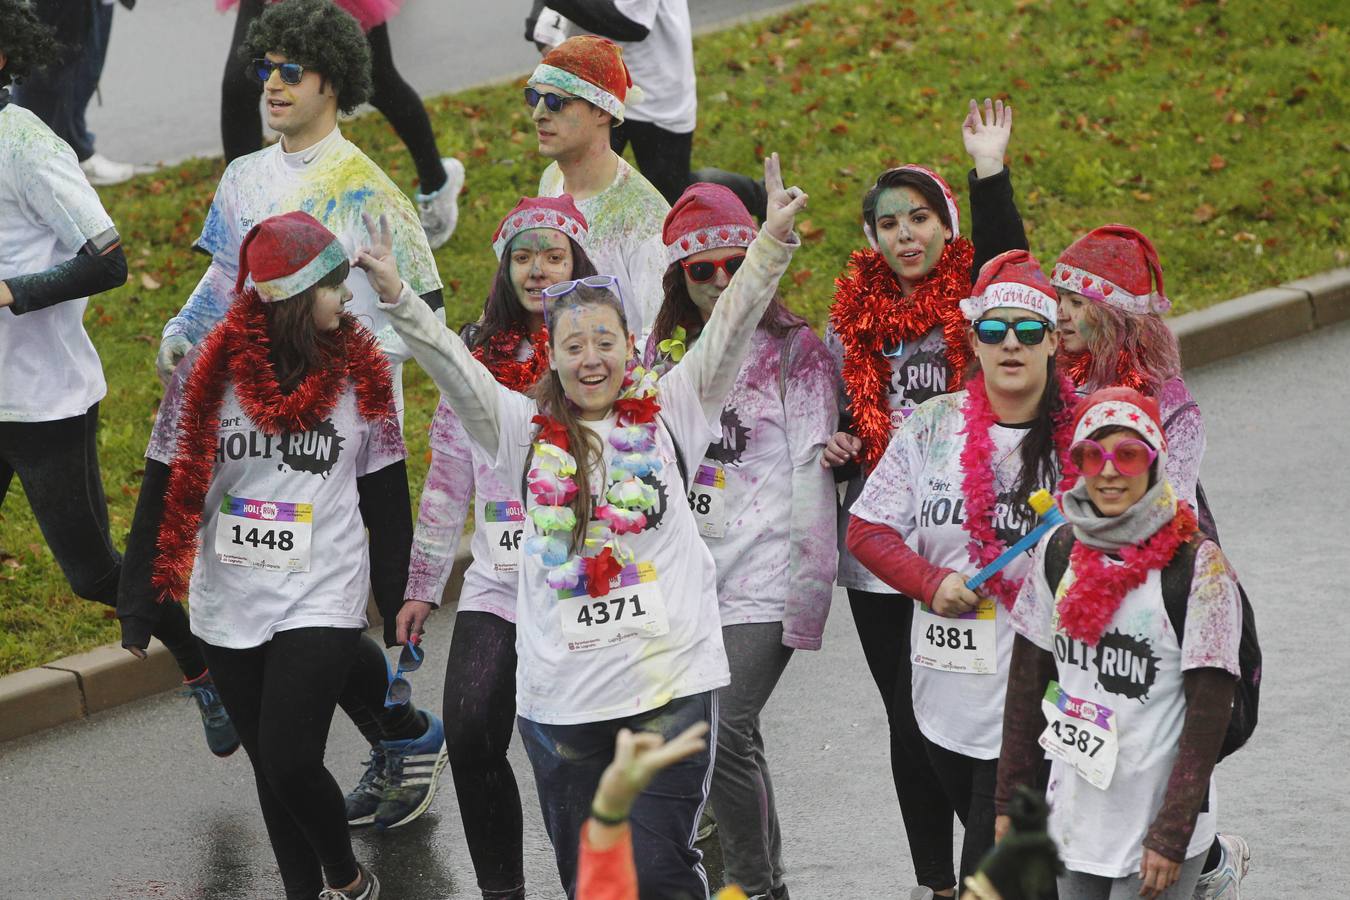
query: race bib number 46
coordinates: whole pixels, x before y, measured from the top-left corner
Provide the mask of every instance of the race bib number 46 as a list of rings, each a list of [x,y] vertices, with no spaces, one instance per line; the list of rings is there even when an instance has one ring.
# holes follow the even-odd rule
[[[601,598],[591,598],[584,585],[558,592],[558,602],[563,636],[569,652],[579,652],[611,646],[633,639],[657,637],[668,633],[669,629],[665,604],[659,588],[655,568],[649,562],[626,566],[610,583],[610,591]]]
[[[309,572],[313,513],[311,504],[256,500],[226,495],[222,501],[215,529],[215,552],[220,563],[285,572]]]
[[[485,502],[482,522],[489,545],[494,573],[504,575],[513,575],[518,571],[520,548],[524,524],[524,511],[520,501]]]
[[[1041,707],[1049,724],[1039,737],[1040,746],[1051,756],[1064,762],[1076,770],[1078,774],[1095,787],[1104,790],[1110,785],[1117,760],[1119,746],[1114,711],[1106,706],[1074,697],[1063,690],[1058,682],[1050,681]]]
[[[725,498],[725,472],[723,467],[705,463],[700,465],[689,491],[688,499],[702,536],[712,538],[725,537],[726,527]]]
[[[958,617],[943,617],[920,605],[916,605],[915,615],[918,639],[915,644],[912,659],[914,664],[950,672],[989,675],[997,673],[998,663],[995,600],[982,598],[977,609]]]

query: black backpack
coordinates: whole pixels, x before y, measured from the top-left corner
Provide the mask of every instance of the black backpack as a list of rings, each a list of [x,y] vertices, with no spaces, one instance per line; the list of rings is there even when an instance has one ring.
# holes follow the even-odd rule
[[[1235,690],[1230,720],[1218,757],[1220,761],[1242,747],[1250,737],[1257,725],[1262,662],[1253,609],[1239,581],[1242,621],[1239,649],[1240,677]],[[1183,640],[1187,606],[1193,577],[1196,554],[1203,542],[1211,538],[1203,532],[1180,547],[1161,573],[1161,585],[1165,608],[1179,643]],[[1047,545],[1045,555],[1045,575],[1051,594],[1055,594],[1068,566],[1071,551],[1075,541],[1071,525],[1065,524],[1057,529]]]

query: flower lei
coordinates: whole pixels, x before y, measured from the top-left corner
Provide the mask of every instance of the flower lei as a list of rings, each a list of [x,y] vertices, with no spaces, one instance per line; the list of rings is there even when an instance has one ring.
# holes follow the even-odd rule
[[[657,490],[640,479],[661,469],[662,463],[656,453],[659,405],[656,400],[656,373],[635,366],[626,373],[621,393],[614,405],[618,420],[607,441],[615,453],[609,460],[606,502],[596,507],[579,553],[573,553],[565,534],[576,527],[576,514],[570,504],[579,489],[571,476],[577,472],[577,462],[570,452],[565,428],[552,417],[537,414],[532,421],[540,426],[533,446],[535,466],[527,473],[528,490],[536,503],[527,511],[538,532],[524,543],[526,552],[538,556],[549,570],[545,582],[556,591],[576,588],[584,579],[588,595],[599,598],[609,592],[610,580],[636,558],[619,540],[620,535],[640,533],[647,525],[646,512],[654,509],[658,501]]]
[[[1090,645],[1096,645],[1127,594],[1145,581],[1151,571],[1161,569],[1171,561],[1178,548],[1197,533],[1198,525],[1195,513],[1188,503],[1181,501],[1172,520],[1139,545],[1120,549],[1119,555],[1123,565],[1111,565],[1105,561],[1106,553],[1077,541],[1070,554],[1070,565],[1074,578],[1058,606],[1059,627],[1067,634]]]
[[[843,375],[854,432],[862,441],[861,459],[866,472],[872,471],[884,452],[892,432],[888,395],[891,373],[889,360],[883,355],[886,348],[896,342],[918,340],[938,325],[942,326],[947,359],[953,370],[953,385],[960,385],[970,355],[965,336],[967,324],[957,304],[969,294],[974,248],[967,239],[959,237],[945,247],[938,263],[907,298],[902,295],[898,279],[879,251],[855,251],[850,258],[848,272],[836,280],[836,291],[830,315],[831,326],[844,347]]]
[[[997,422],[986,392],[983,372],[971,379],[963,406],[965,444],[959,459],[963,473],[962,490],[965,501],[965,530],[971,539],[967,545],[970,562],[980,568],[995,560],[1006,548],[1006,543],[999,539],[993,523],[993,514],[996,506],[995,475],[992,463],[995,445],[991,432]],[[1073,412],[1077,398],[1073,384],[1067,377],[1059,375],[1061,408],[1055,417],[1054,445],[1058,451],[1061,477],[1056,493],[1064,492],[1076,482],[1079,473],[1068,456],[1073,432]],[[999,599],[1007,610],[1011,610],[1021,586],[999,572],[989,578],[981,587],[981,592]]]
[[[528,335],[523,328],[516,326],[496,333],[473,350],[473,356],[491,372],[499,383],[515,392],[523,393],[531,389],[549,368],[549,341],[547,328],[540,328],[532,335]],[[517,359],[517,351],[520,345],[528,340],[532,351],[529,357],[523,360]]]
[[[224,318],[203,341],[184,388],[177,440],[158,538],[152,582],[160,600],[184,596],[195,560],[203,505],[214,474],[220,409],[227,385],[232,384],[243,411],[259,430],[270,435],[307,431],[332,414],[348,378],[353,382],[359,414],[368,421],[376,421],[390,414],[393,400],[391,370],[372,333],[344,312],[340,332],[341,350],[332,354],[324,368],[310,371],[292,392],[283,395],[269,357],[270,342],[263,303],[254,289],[241,293]]]

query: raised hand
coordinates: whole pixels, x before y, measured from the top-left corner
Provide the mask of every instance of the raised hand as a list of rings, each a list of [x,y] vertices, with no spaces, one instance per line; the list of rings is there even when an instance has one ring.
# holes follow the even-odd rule
[[[402,280],[398,272],[396,259],[392,249],[392,232],[386,216],[381,215],[376,223],[368,213],[363,212],[362,217],[370,239],[368,246],[359,250],[354,264],[364,271],[372,288],[383,302],[389,304],[396,303],[402,292]]]
[[[791,235],[796,214],[808,204],[808,195],[796,186],[784,189],[779,157],[776,151],[764,160],[764,177],[767,194],[766,213],[764,228],[777,240],[786,242]]]
[[[709,723],[696,723],[666,743],[659,734],[647,732],[632,732],[623,728],[618,733],[613,760],[602,774],[592,805],[594,809],[609,818],[622,818],[627,816],[635,799],[660,771],[706,748],[707,743],[704,737],[709,731]]]
[[[970,100],[968,111],[962,125],[962,133],[965,149],[975,163],[977,177],[983,178],[999,173],[1003,168],[1003,161],[1010,138],[1013,116],[1012,105],[985,98],[983,113],[975,99]]]

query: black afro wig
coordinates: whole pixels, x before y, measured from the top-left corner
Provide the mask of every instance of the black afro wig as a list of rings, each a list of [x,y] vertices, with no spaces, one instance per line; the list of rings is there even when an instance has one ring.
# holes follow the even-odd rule
[[[270,52],[282,54],[289,60],[318,71],[332,87],[342,113],[350,113],[369,98],[372,91],[370,52],[364,33],[355,18],[328,0],[285,0],[269,7],[250,27],[238,54],[242,63]]]
[[[39,19],[31,4],[25,0],[0,0],[0,53],[7,59],[0,71],[0,89],[55,60],[61,51],[61,46],[56,40],[52,28]]]

